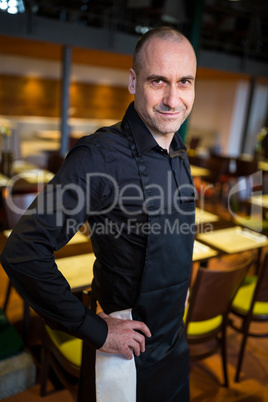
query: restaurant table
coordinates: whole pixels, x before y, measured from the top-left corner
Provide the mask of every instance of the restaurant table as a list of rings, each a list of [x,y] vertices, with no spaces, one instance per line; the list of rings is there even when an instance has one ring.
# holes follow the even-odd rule
[[[258,169],[259,169],[265,172],[268,172],[268,161],[259,161],[258,164]]]
[[[261,250],[263,247],[268,246],[268,240],[267,236],[239,226],[235,226],[233,227],[216,230],[211,231],[207,233],[202,233],[197,235],[197,239],[214,248],[218,251],[228,254],[238,253],[249,250],[257,249]]]
[[[54,255],[56,259],[68,257],[76,255],[86,254],[88,253],[92,253],[93,251],[90,239],[87,235],[83,234],[82,231],[78,231],[66,245],[60,249],[56,251],[54,251]],[[2,252],[8,236],[10,235],[11,231],[12,230],[5,230],[2,232],[0,232],[0,253]]]
[[[93,278],[93,266],[96,258],[94,253],[87,253],[87,254],[72,256],[63,258],[59,258],[55,260],[59,270],[67,280],[70,286],[72,292],[79,292],[83,290],[88,289],[91,285]]]
[[[199,242],[200,241],[195,240],[194,242],[193,257],[192,259],[194,263],[195,262],[204,260],[208,260],[210,258],[214,257],[218,255],[218,252],[210,247],[206,245]]]
[[[194,177],[209,176],[211,173],[209,169],[208,169],[193,165],[190,165],[191,176],[192,175]]]
[[[0,188],[3,188],[7,186],[9,179],[9,178],[1,173],[0,174]]]
[[[23,160],[16,160],[13,164],[13,175],[18,175],[26,181],[26,182],[31,183],[39,183],[37,182],[47,183],[53,178],[54,174],[45,169],[40,168],[33,164]]]
[[[251,203],[262,207],[267,209],[268,207],[268,194],[260,194],[262,195],[258,195],[250,197],[250,201]]]
[[[58,266],[58,268],[66,278],[70,286],[72,292],[77,294],[83,290],[88,289],[91,284],[93,276],[93,264],[95,259],[90,240],[86,235],[79,231],[73,237],[64,247],[59,250],[54,252],[55,260]],[[27,303],[24,303],[23,332],[23,340],[27,343],[30,325],[30,309]],[[2,252],[8,236],[9,236],[11,231],[6,231],[0,232],[0,253]],[[9,294],[10,282],[8,282],[7,295]]]
[[[196,208],[195,219],[195,223],[198,224],[212,222],[218,222],[220,219],[221,218],[217,215],[210,212],[203,210],[205,209]]]
[[[18,193],[29,193],[40,192],[45,185],[53,178],[54,174],[45,169],[38,168],[37,166],[33,164],[23,160],[14,160],[12,168],[12,176],[10,177],[0,176],[0,188],[2,189],[7,186],[12,189],[13,194]]]

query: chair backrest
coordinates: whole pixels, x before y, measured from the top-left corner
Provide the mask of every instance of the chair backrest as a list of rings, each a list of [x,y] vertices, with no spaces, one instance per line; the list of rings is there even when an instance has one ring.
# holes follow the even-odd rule
[[[218,182],[219,181],[221,176],[225,174],[228,170],[229,158],[216,156],[209,156],[208,158],[204,158],[202,162],[202,167],[206,168],[206,169],[210,170],[210,175],[206,176],[204,180],[214,184]]]
[[[253,298],[254,303],[255,302],[268,302],[268,253],[266,253],[261,267],[258,273],[258,279]]]
[[[57,173],[57,172],[61,166],[64,160],[64,157],[60,155],[59,151],[47,151],[48,158],[47,163],[47,170],[53,173]]]
[[[4,208],[6,219],[6,223],[9,229],[13,229],[21,217],[34,200],[39,193],[35,193],[11,194],[8,188],[5,188],[2,193],[3,206]]]
[[[230,305],[237,290],[244,278],[253,260],[253,257],[251,257],[241,264],[229,269],[217,269],[213,270],[208,268],[199,268],[194,285],[192,290],[186,322],[186,327],[190,321],[200,321],[207,320],[219,315],[227,315]]]
[[[242,160],[244,159],[237,158],[236,161],[236,170],[233,174],[237,177],[242,177],[249,176],[257,172],[258,170],[258,162],[256,159],[252,160]]]

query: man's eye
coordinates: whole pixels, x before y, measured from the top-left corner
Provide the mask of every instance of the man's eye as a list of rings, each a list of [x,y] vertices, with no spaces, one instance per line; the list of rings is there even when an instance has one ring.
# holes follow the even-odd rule
[[[180,84],[187,85],[185,84],[190,84],[190,81],[186,79],[184,79],[180,81],[182,83]]]
[[[163,80],[159,79],[155,79],[153,82],[153,84],[154,84],[158,85],[163,83]]]

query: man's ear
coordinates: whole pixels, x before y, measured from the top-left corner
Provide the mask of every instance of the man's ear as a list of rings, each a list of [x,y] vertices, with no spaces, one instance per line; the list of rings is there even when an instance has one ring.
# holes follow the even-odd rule
[[[129,79],[128,89],[131,95],[134,95],[136,92],[136,75],[135,71],[131,68],[130,70]]]

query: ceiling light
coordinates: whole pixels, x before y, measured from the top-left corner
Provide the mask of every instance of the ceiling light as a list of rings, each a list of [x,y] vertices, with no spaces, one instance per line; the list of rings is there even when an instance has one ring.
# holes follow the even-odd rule
[[[0,0],[0,10],[5,11],[6,11],[10,14],[24,13],[25,11],[25,9],[23,0]]]
[[[7,12],[10,14],[17,14],[18,12],[18,8],[14,6],[10,6],[12,7],[8,7]]]
[[[17,0],[9,0],[8,3],[8,7],[12,8],[17,7],[18,3]]]
[[[144,34],[152,28],[144,26],[139,25],[138,24],[135,28],[136,33],[140,34]]]
[[[0,1],[0,9],[2,10],[6,10],[8,6],[7,1]]]
[[[20,1],[18,5],[18,9],[20,13],[24,13],[25,12],[25,8],[23,2],[24,1]]]

